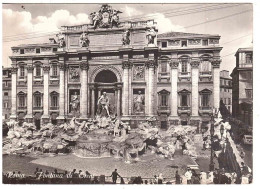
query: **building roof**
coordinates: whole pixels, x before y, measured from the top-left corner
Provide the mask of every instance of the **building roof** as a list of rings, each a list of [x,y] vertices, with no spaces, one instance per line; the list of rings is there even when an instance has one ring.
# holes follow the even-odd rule
[[[185,38],[204,37],[202,38],[207,37],[215,37],[220,38],[220,36],[219,35],[203,34],[192,33],[176,32],[168,32],[166,33],[158,34],[157,38],[159,39],[170,38]]]
[[[242,52],[253,52],[253,47],[248,47],[246,48],[239,48],[235,54],[236,57],[237,53]]]

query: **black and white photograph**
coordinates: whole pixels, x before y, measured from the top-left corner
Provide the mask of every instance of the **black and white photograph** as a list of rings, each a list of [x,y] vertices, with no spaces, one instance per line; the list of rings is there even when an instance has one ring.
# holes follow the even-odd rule
[[[65,185],[77,184],[92,185],[157,185],[221,185],[226,184],[237,185],[254,183],[253,170],[253,13],[254,2],[210,3],[202,2],[184,3],[178,2],[123,3],[104,2],[96,3],[66,1],[58,2],[6,2],[2,3],[2,133],[2,185],[46,184]]]

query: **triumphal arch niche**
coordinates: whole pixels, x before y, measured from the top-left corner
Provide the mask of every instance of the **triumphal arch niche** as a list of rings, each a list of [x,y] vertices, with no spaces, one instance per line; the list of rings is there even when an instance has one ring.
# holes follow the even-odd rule
[[[124,120],[129,121],[133,124],[138,121],[144,120],[148,117],[155,115],[156,103],[156,81],[157,57],[158,51],[156,38],[157,34],[156,23],[152,20],[136,22],[126,21],[120,23],[119,16],[120,12],[107,5],[102,5],[99,10],[90,14],[92,20],[91,24],[87,24],[75,26],[62,26],[60,32],[57,36],[58,49],[56,53],[59,63],[61,72],[60,77],[65,77],[60,79],[61,85],[60,90],[65,90],[64,98],[60,98],[60,110],[58,120],[62,120],[74,116],[84,119],[94,117],[97,115],[110,116],[120,116]],[[73,69],[62,69],[64,64],[65,68],[73,67]],[[66,79],[66,76],[72,77],[76,79]],[[78,74],[74,72],[78,69]]]

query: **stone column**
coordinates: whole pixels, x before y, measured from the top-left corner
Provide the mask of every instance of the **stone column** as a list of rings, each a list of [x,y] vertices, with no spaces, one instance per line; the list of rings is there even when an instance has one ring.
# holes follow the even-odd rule
[[[58,115],[57,120],[60,122],[58,123],[63,123],[65,119],[65,81],[64,83],[65,79],[65,74],[66,66],[63,62],[59,64],[60,72],[60,78],[59,93],[60,93],[59,96],[59,117]]]
[[[132,65],[130,64],[129,74],[128,83],[129,90],[127,91],[129,91],[128,98],[128,104],[129,102],[128,107],[129,109],[128,112],[130,116],[132,113],[132,109],[133,111],[132,106],[133,97],[132,84]]]
[[[93,118],[95,115],[95,89],[93,86],[91,89],[91,114]]]
[[[220,78],[219,80],[220,76],[220,66],[221,60],[219,59],[214,59],[212,60],[213,76],[213,94],[214,104],[214,108],[219,108],[220,98]]]
[[[87,111],[88,105],[87,100],[88,102],[88,95],[87,91],[88,83],[88,70],[89,66],[87,62],[82,62],[80,66],[81,66],[81,80],[82,78],[81,87],[81,92],[80,109],[80,114],[82,119],[87,119],[87,115],[88,115]]]
[[[198,117],[199,103],[199,98],[198,100],[199,94],[198,88],[199,74],[199,68],[198,68],[200,64],[200,61],[198,60],[192,60],[190,64],[192,69],[191,71],[192,87],[192,117]]]
[[[13,67],[11,68],[12,78],[12,83],[11,98],[11,114],[10,119],[12,120],[16,120],[17,118],[17,110],[16,112],[17,106],[17,85],[16,87],[17,83],[17,72],[18,68],[17,67]]]
[[[170,62],[171,72],[171,113],[170,115],[172,118],[176,117],[174,118],[178,117],[177,111],[178,107],[178,98],[177,94],[178,84],[178,70],[179,62],[177,60],[173,60]]]
[[[25,117],[26,121],[28,122],[32,122],[33,120],[33,69],[34,69],[32,65],[28,65],[27,68],[27,113]]]
[[[44,124],[49,122],[50,117],[49,114],[49,75],[50,67],[48,66],[43,66],[44,78],[44,88],[43,105],[43,113],[42,120]]]
[[[129,102],[129,75],[130,63],[128,61],[124,61],[122,65],[123,67],[123,83],[122,100],[122,112],[123,116],[129,115],[129,106],[128,108]]]
[[[154,107],[153,107],[155,102],[154,93],[156,92],[154,87],[154,83],[155,81],[154,82],[155,73],[156,65],[157,67],[156,61],[152,60],[148,60],[146,63],[146,65],[148,69],[148,92],[147,90],[148,94],[148,114],[149,116],[153,116],[154,114]]]
[[[121,113],[120,110],[120,96],[121,90],[119,87],[117,90],[117,114],[119,117]]]

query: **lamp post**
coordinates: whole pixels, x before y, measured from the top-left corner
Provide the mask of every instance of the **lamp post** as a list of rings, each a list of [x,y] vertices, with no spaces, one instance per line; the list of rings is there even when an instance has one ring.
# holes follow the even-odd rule
[[[214,114],[212,114],[211,121],[210,133],[211,137],[211,152],[210,161],[209,170],[212,171],[214,170],[214,164],[213,160],[214,154],[213,147],[213,143],[214,129]]]

